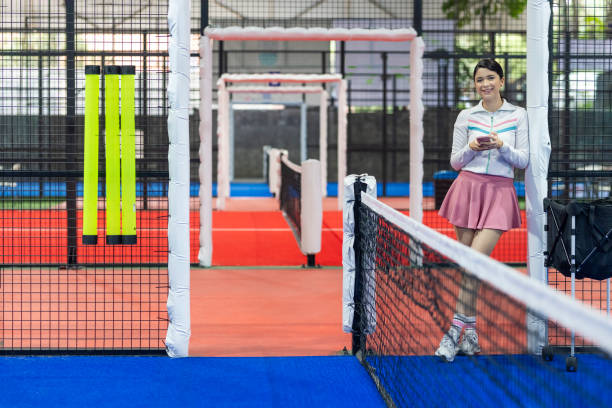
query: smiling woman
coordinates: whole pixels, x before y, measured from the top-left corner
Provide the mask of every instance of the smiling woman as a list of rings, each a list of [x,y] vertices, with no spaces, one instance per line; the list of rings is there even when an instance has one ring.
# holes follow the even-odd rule
[[[454,169],[461,172],[448,191],[440,210],[440,215],[453,224],[457,238],[462,243],[486,255],[490,255],[504,232],[521,226],[521,217],[515,188],[513,182],[514,168],[526,168],[529,158],[529,143],[526,111],[507,102],[500,94],[505,81],[502,67],[494,59],[482,59],[476,65],[473,72],[474,86],[482,101],[477,105],[460,113],[454,126],[453,143],[450,162]],[[476,307],[479,285],[468,275],[463,275],[455,313],[449,332],[444,335],[435,355],[447,362],[452,362],[458,352],[470,355],[480,352],[476,330]],[[459,339],[465,327],[465,332],[460,344]]]

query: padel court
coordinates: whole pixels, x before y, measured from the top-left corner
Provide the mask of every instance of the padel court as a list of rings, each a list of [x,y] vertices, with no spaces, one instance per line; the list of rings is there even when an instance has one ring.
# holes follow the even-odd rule
[[[103,406],[112,400],[112,406],[156,406],[178,401],[189,406],[241,406],[270,407],[293,406],[354,406],[356,397],[362,407],[386,406],[373,381],[354,356],[348,355],[352,336],[341,331],[342,289],[341,251],[342,241],[342,216],[332,199],[325,200],[322,252],[316,258],[321,267],[304,268],[305,259],[279,210],[273,210],[278,201],[265,198],[243,198],[228,200],[229,211],[215,213],[214,241],[223,243],[212,268],[191,268],[191,340],[188,360],[157,357],[83,356],[85,350],[113,349],[115,354],[134,349],[155,349],[165,333],[167,271],[155,268],[135,274],[114,273],[112,267],[34,270],[15,266],[2,269],[3,341],[4,348],[73,348],[81,355],[56,357],[1,357],[3,382],[6,387],[0,401],[4,406]],[[458,357],[454,364],[443,364],[430,355],[439,338],[421,338],[421,348],[411,356],[382,358],[390,361],[372,361],[372,365],[386,371],[395,365],[421,373],[408,390],[399,390],[392,397],[399,401],[413,393],[428,406],[445,406],[449,399],[457,398],[460,406],[476,400],[481,407],[497,401],[498,406],[553,406],[560,401],[577,404],[591,393],[535,393],[516,401],[504,394],[478,393],[484,387],[497,390],[505,375],[518,375],[524,364],[538,370],[537,381],[550,382],[564,369],[562,359],[557,359],[545,370],[528,356],[520,356],[515,374],[512,368],[518,361],[501,355],[491,358]],[[581,355],[581,370],[562,387],[585,382],[594,371],[612,369],[609,360],[593,355]],[[15,240],[38,234],[42,237],[65,230],[59,222],[57,229],[32,228],[30,224],[17,228],[10,226],[3,236]],[[512,320],[524,320],[524,311],[517,310],[511,320],[500,313],[492,318],[510,327]],[[425,309],[402,310],[401,314],[426,321]],[[401,209],[408,207],[406,198],[389,198],[384,201]],[[161,227],[139,241],[146,247],[146,239],[165,239]],[[483,292],[480,310],[485,310],[496,294]],[[11,258],[12,263],[31,259],[32,254],[23,253]],[[398,314],[380,304],[377,310],[380,316]],[[494,351],[496,345],[482,341],[483,353]],[[105,253],[103,246],[95,256],[122,256],[117,252]],[[424,219],[438,221],[434,211],[427,211]],[[49,262],[64,255],[61,250],[45,259]],[[136,245],[123,250],[132,254],[140,252]],[[36,377],[35,393],[27,380]],[[483,339],[496,336],[483,329]],[[497,364],[506,369],[493,376]],[[442,302],[452,302],[450,291]],[[515,344],[516,353],[526,345]],[[155,210],[139,213],[154,216]],[[474,363],[484,370],[472,370]],[[130,397],[139,394],[136,403]],[[71,395],[74,389],[85,390]]]
[[[462,2],[386,1],[102,0],[3,1],[0,22],[0,407],[383,407],[612,407],[612,330],[608,265],[592,266],[609,252],[612,236],[601,212],[610,210],[609,98],[610,58],[599,51],[609,49],[610,3],[566,0],[509,2],[492,9]],[[505,152],[527,154],[531,165],[513,173],[522,226],[503,234],[490,257],[457,242],[453,227],[437,212],[458,171],[448,168],[458,115],[482,100],[469,71],[477,59],[489,56],[502,64],[503,98],[528,112],[529,153],[525,149],[525,123],[499,128]],[[574,224],[591,226],[597,239],[584,261],[583,233]],[[552,201],[563,221],[550,230],[546,203]],[[590,199],[571,214],[564,202]],[[494,153],[489,149],[485,174]]]

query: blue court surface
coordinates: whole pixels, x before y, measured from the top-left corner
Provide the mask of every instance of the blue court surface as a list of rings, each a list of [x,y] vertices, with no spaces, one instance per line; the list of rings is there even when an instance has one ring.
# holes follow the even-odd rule
[[[375,369],[385,388],[398,407],[481,407],[510,408],[532,407],[536,408],[571,407],[612,408],[612,360],[593,354],[578,354],[578,371],[568,372],[565,366],[565,356],[555,356],[552,362],[544,362],[539,355],[484,355],[475,357],[459,356],[451,363],[444,363],[434,356],[391,356],[366,358]]]
[[[251,407],[385,407],[384,403],[371,379],[354,356],[304,357],[224,358],[211,357],[174,359],[163,357],[70,356],[66,357],[0,357],[0,407]]]
[[[71,356],[67,357],[0,357],[0,407],[270,407],[386,407],[372,380],[353,356],[232,358],[212,357],[173,359],[166,357],[132,357]],[[612,389],[609,378],[612,374],[612,361],[595,355],[578,355],[579,367],[577,372],[570,373],[565,370],[565,358],[557,355],[552,362],[543,363],[538,356],[501,356],[457,357],[453,363],[443,363],[431,356],[384,357],[377,361],[368,357],[398,407],[612,407]],[[393,380],[385,385],[385,377]]]

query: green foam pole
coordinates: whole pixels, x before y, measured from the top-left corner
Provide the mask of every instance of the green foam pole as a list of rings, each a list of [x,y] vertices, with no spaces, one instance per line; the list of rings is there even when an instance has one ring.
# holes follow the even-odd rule
[[[82,242],[86,245],[93,245],[97,244],[97,210],[98,188],[98,160],[99,138],[99,86],[100,66],[85,66],[85,95],[84,140],[84,170],[83,211],[83,231]]]
[[[136,221],[136,180],[135,157],[135,66],[121,66],[121,181],[122,225],[122,244],[137,244]]]
[[[104,68],[105,78],[105,97],[106,155],[106,244],[121,244],[120,183],[120,150],[119,127],[119,82],[120,66],[107,66]]]

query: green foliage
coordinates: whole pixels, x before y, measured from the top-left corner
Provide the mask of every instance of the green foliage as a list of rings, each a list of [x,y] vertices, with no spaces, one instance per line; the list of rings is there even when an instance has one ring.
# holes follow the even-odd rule
[[[488,17],[492,17],[497,15],[503,11],[513,18],[517,18],[524,12],[528,0],[445,0],[442,5],[442,9],[448,19],[456,20],[459,28],[471,23],[475,18],[479,19],[484,29],[484,23]]]
[[[596,16],[584,16],[584,25],[580,27],[583,28],[582,32],[580,37],[587,39],[591,38],[600,39],[604,39],[606,34],[607,28],[606,23],[603,19]]]

